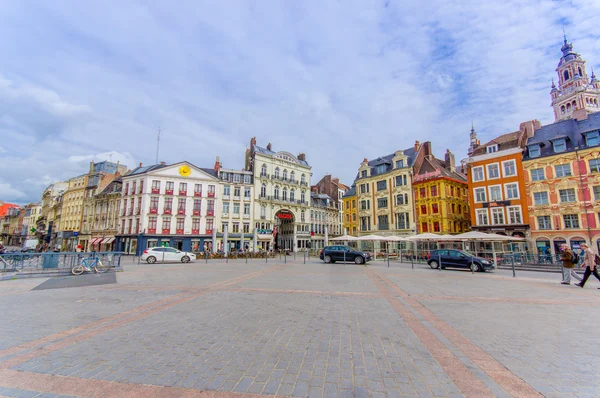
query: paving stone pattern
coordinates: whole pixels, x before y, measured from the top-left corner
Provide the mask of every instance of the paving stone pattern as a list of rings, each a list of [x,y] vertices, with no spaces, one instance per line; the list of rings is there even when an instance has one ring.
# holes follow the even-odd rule
[[[0,282],[0,336],[0,350],[33,342],[9,354],[0,354],[0,396],[39,397],[78,396],[76,387],[59,389],[64,379],[78,382],[70,386],[98,386],[99,381],[110,383],[113,392],[121,386],[143,385],[162,388],[146,395],[177,396],[187,392],[218,391],[230,396],[249,394],[308,397],[450,397],[475,396],[456,387],[465,375],[445,371],[437,359],[451,355],[465,366],[465,371],[482,382],[489,396],[509,397],[509,382],[478,366],[474,352],[460,349],[406,298],[414,296],[439,321],[448,324],[534,390],[533,394],[521,396],[576,397],[600,396],[600,356],[595,353],[600,305],[598,290],[559,286],[554,279],[527,277],[511,279],[502,274],[441,271],[372,263],[368,267],[399,290],[393,292],[370,278],[364,266],[299,261],[223,262],[153,265],[126,263],[117,284],[37,291],[28,290],[35,286],[30,280]],[[33,389],[11,380],[2,380],[2,368],[34,380],[42,374],[48,376]],[[63,336],[53,344],[37,339],[106,318],[106,323]],[[422,325],[433,334],[424,340],[415,334],[415,323]],[[408,311],[416,316],[409,322],[401,316]],[[432,342],[432,337],[447,349],[442,352]],[[590,302],[588,307],[569,303]],[[117,320],[106,317],[125,314]]]

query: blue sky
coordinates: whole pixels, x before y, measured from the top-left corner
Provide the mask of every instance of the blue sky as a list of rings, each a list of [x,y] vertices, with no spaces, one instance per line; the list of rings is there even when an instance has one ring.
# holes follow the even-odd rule
[[[254,135],[262,147],[271,141],[273,149],[305,154],[313,169],[313,182],[330,172],[350,185],[363,158],[370,159],[412,146],[415,140],[431,140],[437,157],[450,148],[458,160],[465,157],[472,119],[482,141],[516,129],[523,120],[539,119],[544,125],[553,121],[549,92],[560,53],[563,27],[579,53],[588,61],[587,68],[600,70],[600,34],[597,29],[600,2],[596,0],[566,1],[522,1],[482,2],[478,0],[444,1],[296,1],[263,1],[179,2],[109,1],[1,2],[0,81],[0,200],[24,203],[37,200],[47,184],[85,172],[90,160],[117,159],[131,167],[155,161],[157,125],[163,128],[159,160],[170,162],[186,160],[203,167],[212,167],[217,154],[227,168],[243,168],[244,150]]]

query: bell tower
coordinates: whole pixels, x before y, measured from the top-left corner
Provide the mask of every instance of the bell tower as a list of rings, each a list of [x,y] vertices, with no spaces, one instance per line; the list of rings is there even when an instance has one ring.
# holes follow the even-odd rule
[[[593,72],[589,79],[585,67],[586,61],[582,59],[580,55],[573,51],[573,44],[568,42],[565,34],[563,46],[561,47],[562,55],[556,69],[558,76],[558,87],[552,81],[551,92],[552,104],[555,116],[555,121],[565,120],[572,117],[575,110],[583,109],[589,113],[600,111],[600,83],[596,78]]]

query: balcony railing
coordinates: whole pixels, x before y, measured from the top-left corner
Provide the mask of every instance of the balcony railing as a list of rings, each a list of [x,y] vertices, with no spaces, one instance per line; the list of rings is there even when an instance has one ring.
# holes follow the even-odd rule
[[[210,235],[214,232],[213,231],[212,229],[206,229],[205,232],[205,234]]]
[[[207,196],[210,198],[214,198],[215,196],[215,192],[208,192]]]
[[[194,194],[195,197],[201,197],[202,195],[202,191],[195,191]]]
[[[176,234],[184,234],[184,229],[176,229]]]
[[[230,199],[230,195],[228,194],[224,194],[223,197],[224,200],[228,200]]]
[[[180,208],[179,210],[178,208],[177,214],[180,215],[185,215],[185,208]]]
[[[166,189],[165,191],[165,195],[172,195],[174,194],[174,190],[172,189]]]
[[[151,191],[152,194],[160,194],[160,188],[152,188]]]
[[[128,215],[131,216],[133,215],[134,209],[132,208],[130,208],[128,212]]]
[[[201,210],[199,209],[195,210],[193,210],[193,215],[196,216],[200,216],[201,214]]]
[[[141,213],[141,208],[137,207],[139,208],[137,208],[135,213],[137,214],[135,215],[140,215]]]
[[[243,214],[243,218],[245,219],[249,219],[250,217],[250,215],[248,214]]]
[[[179,190],[179,196],[187,196],[187,191],[185,190]]]
[[[199,235],[199,229],[192,229],[192,234],[195,235]]]
[[[164,214],[172,214],[172,209],[170,208],[164,208],[163,213]]]
[[[214,217],[214,210],[207,210],[207,212],[206,216],[212,217],[213,215]]]
[[[163,228],[162,230],[162,234],[170,234],[170,228],[167,229]]]
[[[122,215],[120,216],[125,216],[126,214],[126,210],[124,209],[122,209],[120,213]]]
[[[150,208],[149,211],[150,214],[158,214],[158,208]]]
[[[148,232],[149,234],[153,234],[156,233],[156,228],[148,228]]]

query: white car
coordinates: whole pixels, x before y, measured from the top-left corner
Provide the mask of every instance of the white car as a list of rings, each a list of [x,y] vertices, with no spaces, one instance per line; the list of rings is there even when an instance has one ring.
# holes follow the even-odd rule
[[[151,264],[158,262],[173,262],[175,261],[185,263],[196,260],[195,254],[187,252],[183,252],[179,250],[173,248],[167,247],[155,247],[153,248],[149,248],[145,250],[141,257],[141,260]]]

